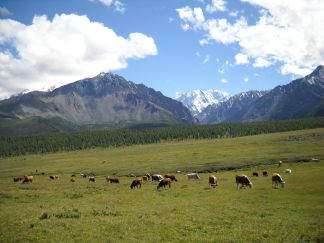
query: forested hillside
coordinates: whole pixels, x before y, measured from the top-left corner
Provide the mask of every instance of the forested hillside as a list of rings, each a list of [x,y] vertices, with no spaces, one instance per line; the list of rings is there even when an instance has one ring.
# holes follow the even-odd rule
[[[0,137],[0,157],[12,156],[35,153],[48,153],[62,151],[80,150],[98,147],[114,147],[153,143],[170,140],[203,139],[208,139],[236,137],[286,131],[324,127],[324,117],[288,120],[244,123],[233,123],[213,125],[207,125],[203,126],[193,125],[146,129],[134,129],[106,131],[89,131],[65,133],[58,133],[35,136]]]

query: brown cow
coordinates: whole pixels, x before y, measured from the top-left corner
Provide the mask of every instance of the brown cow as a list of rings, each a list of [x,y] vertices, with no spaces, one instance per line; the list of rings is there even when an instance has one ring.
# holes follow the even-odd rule
[[[278,184],[281,184],[282,189],[283,188],[285,184],[285,182],[280,175],[281,174],[275,173],[273,173],[272,178],[272,186],[276,188],[278,187]]]
[[[137,179],[133,180],[130,187],[132,188],[130,189],[136,188],[134,187],[139,188],[137,187],[141,188],[142,183],[142,179]]]
[[[24,178],[22,177],[14,177],[13,180],[14,182],[18,182],[24,180]]]
[[[209,183],[211,187],[216,188],[217,185],[218,187],[217,177],[213,175],[212,174],[209,178]]]
[[[149,180],[148,176],[142,176],[142,180],[144,181],[148,181]]]
[[[33,176],[24,176],[24,179],[22,183],[32,183],[34,178]]]
[[[172,180],[170,181],[176,181],[177,182],[178,181],[174,175],[170,174],[168,174],[164,175],[164,178],[167,179],[168,178]]]
[[[168,187],[171,188],[171,178],[166,178],[162,180],[161,180],[158,185],[157,188],[157,190],[162,187],[166,188],[166,186],[170,186]]]
[[[76,181],[74,177],[72,177],[69,179],[71,180],[69,181],[74,183]]]
[[[107,184],[108,182],[111,183],[119,183],[119,179],[117,178],[113,178],[109,176],[107,176],[106,178]]]
[[[246,175],[236,175],[236,179],[237,189],[239,189],[240,184],[242,189],[243,186],[246,186],[250,188],[254,187],[253,186],[252,182],[249,179]]]

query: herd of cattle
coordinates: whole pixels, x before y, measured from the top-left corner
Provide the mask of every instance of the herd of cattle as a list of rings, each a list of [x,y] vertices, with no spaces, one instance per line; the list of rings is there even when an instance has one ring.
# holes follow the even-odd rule
[[[154,181],[158,182],[157,189],[164,188],[168,187],[171,188],[171,184],[174,180],[176,182],[178,181],[175,175],[167,174],[163,176],[158,174],[151,175],[146,173],[145,175],[135,179],[131,183],[130,188],[132,189],[137,188],[141,188],[143,182],[150,181]],[[244,187],[252,188],[253,184],[247,175],[236,175],[235,180],[237,185],[237,189]],[[281,175],[277,173],[272,173],[272,186],[276,188],[280,185],[283,189],[285,182],[281,176]],[[23,177],[14,177],[12,181],[17,182],[22,181],[22,183],[32,183],[35,177],[31,175],[27,175]],[[208,180],[210,187],[215,188],[218,186],[218,181],[216,176],[210,175]],[[83,178],[87,178],[89,183],[95,183],[96,181],[95,176],[90,176],[86,174],[79,174]],[[107,183],[120,183],[119,178],[114,178],[110,176],[105,177]],[[197,173],[191,173],[186,175],[189,180],[194,180],[201,179]],[[60,176],[56,175],[52,175],[48,177],[51,180],[58,180]],[[72,183],[76,182],[76,174],[72,174],[70,180]],[[268,172],[263,170],[262,174],[264,177],[268,177]],[[259,172],[253,172],[251,176],[257,177],[259,176]],[[292,173],[291,169],[285,169],[285,173],[290,174]],[[280,160],[278,167],[282,167],[282,163]]]

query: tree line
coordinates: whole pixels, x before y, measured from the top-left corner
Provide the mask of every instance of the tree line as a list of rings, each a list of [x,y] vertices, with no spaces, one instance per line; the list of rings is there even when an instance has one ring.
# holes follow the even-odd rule
[[[14,136],[0,137],[0,157],[4,157],[40,153],[49,153],[63,151],[81,150],[86,149],[100,147],[114,147],[127,146],[139,144],[144,144],[157,143],[163,141],[176,141],[192,139],[211,139],[235,137],[248,136],[253,135],[297,130],[324,127],[324,117],[315,117],[313,118],[295,119],[276,121],[248,122],[244,123],[228,123],[213,125],[188,125],[165,127],[158,128],[140,129],[105,130],[101,131],[84,131],[65,133],[51,133],[43,135],[31,136]]]

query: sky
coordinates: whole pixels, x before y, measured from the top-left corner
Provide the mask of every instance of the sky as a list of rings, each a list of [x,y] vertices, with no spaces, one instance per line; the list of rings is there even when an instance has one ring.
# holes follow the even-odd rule
[[[267,90],[308,74],[319,65],[324,65],[324,1],[318,0],[131,0],[0,0],[0,100],[22,92],[37,90],[46,90],[89,77],[95,76],[101,72],[112,72],[136,83],[142,83],[170,97],[195,89],[218,89],[233,95],[240,92],[251,90]]]

